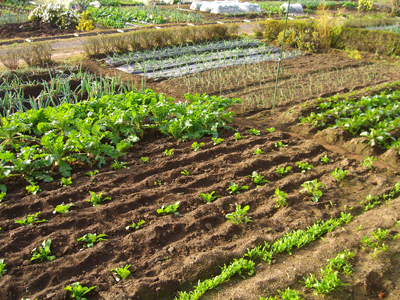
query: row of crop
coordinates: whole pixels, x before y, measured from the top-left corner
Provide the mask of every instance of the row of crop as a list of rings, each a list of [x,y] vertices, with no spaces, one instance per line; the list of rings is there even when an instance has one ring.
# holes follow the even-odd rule
[[[150,126],[156,128],[164,134],[172,136],[177,139],[182,138],[199,138],[206,134],[218,135],[218,129],[226,127],[226,121],[230,121],[234,114],[225,110],[233,104],[241,101],[237,99],[225,99],[221,97],[202,95],[185,95],[189,102],[174,103],[173,98],[165,98],[163,94],[158,94],[146,89],[145,93],[129,93],[112,96],[108,95],[98,99],[71,104],[65,103],[61,106],[35,110],[30,110],[25,113],[17,113],[1,119],[0,138],[0,180],[12,176],[19,176],[31,183],[35,180],[52,181],[53,170],[58,170],[64,178],[70,176],[71,164],[78,160],[92,165],[96,164],[100,167],[105,164],[107,157],[117,160],[129,148],[143,136],[144,130]],[[0,185],[1,191],[6,192],[6,185]],[[148,118],[151,123],[144,123]]]
[[[400,141],[391,135],[399,128],[400,116],[400,107],[398,103],[400,99],[400,91],[395,91],[389,94],[383,92],[379,95],[362,97],[361,99],[356,99],[346,98],[340,101],[337,96],[326,99],[321,99],[317,107],[320,112],[316,113],[312,112],[309,116],[300,118],[301,122],[310,124],[319,127],[339,127],[349,131],[354,135],[365,137],[365,141],[369,143],[373,147],[378,145],[387,148],[392,148],[400,151]]]

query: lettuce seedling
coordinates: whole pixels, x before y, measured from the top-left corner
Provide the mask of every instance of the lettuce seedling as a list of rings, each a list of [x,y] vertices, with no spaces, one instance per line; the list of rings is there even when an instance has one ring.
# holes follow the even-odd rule
[[[35,195],[42,190],[40,189],[39,185],[36,184],[38,183],[33,182],[29,182],[32,184],[26,187],[27,192],[33,195]]]
[[[162,153],[166,156],[173,156],[174,154],[174,148],[170,149],[167,149]]]
[[[238,194],[241,192],[239,191],[243,189],[247,190],[248,188],[248,186],[244,186],[240,187],[240,186],[233,182],[231,182],[230,187],[227,188],[227,192],[228,190],[230,194],[234,194],[234,193]]]
[[[214,196],[212,195],[216,192],[214,191],[210,192],[212,193],[202,193],[198,194],[202,197],[202,199],[206,201],[206,203],[210,203],[216,199],[222,197],[220,196]]]
[[[314,202],[318,202],[319,199],[322,195],[322,191],[319,190],[319,188],[325,188],[324,184],[320,182],[319,181],[318,183],[316,178],[315,180],[309,181],[304,182],[301,186],[305,188],[299,191],[300,192],[308,192],[308,194],[312,195],[312,201]]]
[[[3,277],[3,272],[4,274],[7,270],[6,268],[5,270],[6,264],[4,263],[4,259],[0,259],[0,277]]]
[[[185,170],[184,170],[180,172],[182,173],[180,174],[187,176],[189,176],[189,171]]]
[[[179,215],[179,212],[177,212],[177,208],[178,209],[180,205],[180,201],[178,201],[171,205],[164,205],[159,209],[157,209],[157,213],[160,214],[172,214]]]
[[[307,162],[296,162],[296,163],[302,171],[302,173],[306,173],[306,172],[311,170],[315,167],[312,165],[311,165]]]
[[[279,174],[280,177],[284,177],[285,175],[289,174],[291,170],[291,166],[287,166],[286,168],[284,167],[277,167],[275,171],[274,172]]]
[[[101,202],[108,200],[111,200],[111,197],[107,197],[103,198],[102,196],[103,192],[101,192],[97,195],[95,192],[91,191],[88,192],[93,196],[91,198],[87,200],[87,201],[92,203],[94,207],[95,206],[99,206]]]
[[[338,182],[342,181],[348,173],[348,171],[347,170],[343,170],[336,168],[335,169],[331,174],[337,181]]]
[[[149,157],[141,157],[142,164],[144,164],[148,162],[149,161]]]
[[[105,240],[104,238],[108,236],[105,234],[98,234],[100,235],[94,234],[89,233],[87,234],[86,234],[80,238],[78,238],[78,242],[82,242],[84,243],[83,247],[86,248],[91,248],[95,245],[94,244]]]
[[[76,205],[72,203],[66,204],[62,203],[62,204],[56,206],[54,212],[53,210],[53,214],[60,213],[60,214],[64,214],[68,213],[70,208],[73,206],[75,206]]]
[[[330,161],[329,157],[326,155],[321,158],[321,162],[326,163],[324,164],[328,164]]]
[[[361,162],[361,165],[365,167],[365,168],[369,170],[370,169],[372,168],[373,161],[374,161],[378,160],[372,156],[367,156],[365,157],[363,162]]]
[[[60,182],[60,186],[63,187],[69,185],[73,184],[72,183],[72,181],[71,177],[68,178],[62,177]]]
[[[249,205],[244,206],[246,207],[241,208],[241,205],[237,205],[236,208],[235,212],[231,213],[226,215],[226,218],[228,218],[228,222],[232,222],[237,225],[242,224],[242,223],[247,224],[248,222],[252,222],[251,218],[246,216],[247,212],[249,209]]]
[[[119,162],[115,160],[114,161],[113,165],[112,163],[111,166],[114,170],[118,170],[124,168],[126,168],[127,162]]]
[[[266,128],[267,131],[271,133],[273,133],[275,130],[275,128],[273,127],[269,128]]]
[[[6,195],[6,192],[0,192],[0,202],[3,200]]]
[[[274,144],[276,148],[279,148],[288,147],[288,144],[284,144],[280,141],[276,142],[274,143],[276,144]]]
[[[288,204],[286,200],[287,198],[287,193],[286,193],[283,191],[279,190],[279,188],[278,187],[275,191],[275,208],[279,208],[284,206],[288,206]]]
[[[84,174],[88,176],[90,177],[95,176],[93,175],[99,174],[99,170],[93,170],[95,171],[91,171]]]
[[[225,139],[219,138],[214,138],[213,136],[212,141],[214,142],[213,145],[217,145],[222,143],[224,140]]]
[[[191,145],[193,150],[193,151],[197,151],[201,149],[201,147],[205,145],[205,143],[203,142],[199,143],[195,142]]]
[[[56,259],[56,257],[52,255],[51,256],[51,251],[50,249],[52,241],[51,239],[47,239],[49,240],[45,240],[42,242],[42,246],[37,247],[39,248],[34,248],[31,253],[32,253],[32,256],[31,261],[33,261],[39,259],[42,261],[46,259],[49,261],[52,261]]]
[[[249,177],[253,178],[253,182],[258,186],[256,187],[259,187],[264,184],[269,183],[271,182],[267,180],[262,179],[265,177],[261,175],[259,175],[255,170],[254,172],[253,170],[252,175],[248,175],[245,177]]]
[[[74,282],[76,283],[72,283],[71,286],[64,287],[64,290],[70,291],[72,293],[72,297],[77,299],[78,300],[86,300],[88,299],[83,297],[83,296],[88,293],[92,290],[96,288],[96,286],[89,287],[85,287],[81,286],[79,282]]]
[[[125,227],[127,229],[125,230],[133,229],[137,230],[141,228],[139,227],[146,222],[143,220],[141,220],[141,221],[137,223],[133,222],[132,223],[132,224]]]
[[[20,220],[15,220],[15,223],[22,225],[30,225],[34,223],[42,223],[47,222],[49,221],[45,219],[39,220],[38,221],[38,216],[40,213],[41,212],[37,212],[37,213],[33,215],[29,215]]]
[[[253,154],[256,155],[260,155],[266,152],[263,151],[259,148],[257,148],[254,152]]]
[[[242,138],[242,137],[239,132],[236,132],[234,136],[235,140],[236,141],[237,141]]]
[[[129,269],[129,268],[131,265],[129,264],[122,268],[111,269],[110,271],[115,273],[121,278],[116,278],[116,280],[117,282],[128,277],[131,273]]]
[[[252,128],[248,130],[247,131],[252,135],[254,135],[259,136],[260,134],[260,130],[254,129],[256,128]]]

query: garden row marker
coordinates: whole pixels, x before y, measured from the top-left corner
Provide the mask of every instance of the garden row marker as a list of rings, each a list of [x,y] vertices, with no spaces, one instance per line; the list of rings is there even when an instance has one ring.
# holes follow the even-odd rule
[[[280,57],[278,61],[278,66],[276,80],[274,95],[273,102],[273,114],[274,116],[275,108],[275,104],[277,92],[277,88],[279,75],[281,62],[283,52],[283,48],[285,39],[286,30],[288,17],[289,13],[290,5],[290,0],[288,2],[288,4],[286,16],[284,30],[282,44],[281,48]]]

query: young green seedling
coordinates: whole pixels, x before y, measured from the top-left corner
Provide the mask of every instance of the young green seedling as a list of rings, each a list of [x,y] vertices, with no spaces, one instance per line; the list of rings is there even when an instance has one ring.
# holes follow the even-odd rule
[[[22,225],[30,225],[34,223],[42,223],[47,222],[49,221],[45,219],[39,220],[38,218],[38,214],[39,216],[40,212],[37,212],[37,213],[33,215],[29,215],[20,220],[15,220],[15,223]]]
[[[313,165],[309,165],[309,163],[307,162],[296,162],[296,163],[302,171],[302,173],[306,173],[306,172],[311,170],[315,167]]]
[[[180,205],[180,201],[178,201],[171,205],[164,205],[159,209],[157,209],[157,213],[160,214],[172,214],[179,215],[179,212],[177,211]]]
[[[335,169],[331,174],[337,181],[337,182],[341,182],[345,177],[348,173],[348,171],[347,170],[343,170],[336,168]]]
[[[0,277],[3,277],[3,273],[7,272],[7,269],[5,269],[6,265],[4,262],[4,259],[0,259]]]
[[[275,207],[278,208],[286,206],[288,206],[288,204],[286,200],[287,198],[287,193],[286,193],[283,191],[279,190],[279,188],[278,187],[275,191]]]
[[[72,203],[66,204],[62,203],[62,204],[56,206],[54,212],[53,210],[53,214],[60,213],[60,214],[64,214],[68,213],[70,208],[73,206],[76,206]]]
[[[76,283],[72,283],[71,286],[64,287],[64,290],[70,291],[72,295],[71,295],[72,297],[77,299],[78,300],[87,300],[87,299],[83,297],[85,295],[91,291],[92,290],[96,288],[96,286],[89,287],[85,287],[81,286],[79,282],[74,282]]]
[[[220,196],[214,196],[212,195],[216,192],[214,191],[210,192],[212,193],[201,193],[199,194],[204,201],[206,201],[206,203],[210,203],[216,199],[222,197]]]
[[[316,178],[315,180],[309,181],[304,182],[301,186],[305,188],[299,191],[300,193],[304,192],[308,192],[309,195],[312,195],[312,201],[314,202],[318,202],[319,199],[322,195],[322,191],[319,190],[319,188],[325,188],[324,184],[320,182],[319,181],[318,183]]]
[[[260,134],[260,130],[254,129],[256,128],[252,128],[248,130],[247,131],[252,135],[254,135],[259,136]]]
[[[36,184],[38,183],[33,182],[29,182],[32,184],[28,186],[26,186],[26,188],[27,192],[33,195],[35,195],[42,190],[40,189],[39,185]]]
[[[374,161],[378,160],[372,156],[366,156],[364,159],[364,161],[360,163],[363,166],[367,169],[369,170],[370,169],[373,167],[373,161]]]
[[[100,192],[98,195],[94,192],[93,191],[89,191],[89,192],[92,196],[91,198],[87,200],[87,201],[92,203],[94,207],[99,206],[102,202],[108,200],[112,200],[110,199],[112,198],[108,197],[103,198],[102,196],[103,192]]]
[[[86,248],[92,248],[94,245],[95,244],[101,241],[104,241],[107,236],[106,234],[98,234],[100,235],[88,233],[83,236],[79,238],[78,237],[78,242],[80,242],[84,243],[83,247]]]
[[[242,138],[242,137],[239,132],[236,132],[234,136],[235,140],[236,141],[237,141]]]
[[[141,221],[137,223],[133,222],[132,223],[132,224],[125,227],[127,229],[125,230],[133,229],[137,230],[141,228],[139,227],[146,222],[143,220],[141,220]]]
[[[205,145],[205,143],[203,142],[199,143],[195,142],[191,145],[193,150],[193,151],[197,151],[201,149],[201,147]]]
[[[285,175],[289,174],[291,170],[291,166],[287,166],[286,168],[284,167],[277,167],[275,171],[274,172],[278,174],[279,174],[280,177],[284,177]]]
[[[184,170],[180,172],[182,173],[181,174],[185,176],[189,176],[189,171],[185,170]]]
[[[33,261],[39,259],[42,261],[46,259],[49,261],[52,261],[56,259],[56,257],[52,255],[51,256],[51,251],[50,249],[52,241],[51,239],[47,239],[49,240],[45,240],[42,242],[42,246],[37,247],[39,248],[34,248],[31,253],[32,253],[32,256],[31,261]]]
[[[260,155],[266,152],[263,151],[259,148],[257,148],[254,152],[253,154],[256,155]]]
[[[114,161],[113,165],[112,163],[111,166],[114,170],[119,170],[123,168],[126,168],[127,162],[119,162],[115,160]]]
[[[120,277],[115,279],[117,282],[128,277],[131,273],[129,269],[129,268],[131,265],[129,264],[122,268],[111,269],[110,271],[117,274]]]
[[[233,193],[239,194],[240,192],[240,190],[245,189],[247,190],[248,188],[248,186],[244,186],[240,187],[240,186],[233,182],[231,182],[230,187],[227,188],[227,192],[228,190],[230,194],[235,194]]]
[[[275,128],[273,127],[269,128],[266,128],[267,131],[271,133],[273,133],[275,130]]]
[[[252,175],[248,175],[245,177],[249,177],[253,178],[253,182],[258,186],[256,187],[259,187],[264,184],[269,183],[271,182],[267,180],[262,179],[265,177],[261,175],[259,175],[255,170],[254,172],[253,170]]]
[[[149,157],[141,157],[142,164],[144,164],[148,162],[149,161]]]
[[[276,142],[274,143],[276,144],[274,144],[276,148],[279,148],[288,147],[288,144],[284,144],[280,141]]]
[[[60,182],[60,186],[63,187],[69,185],[73,184],[72,183],[72,181],[71,177],[67,178],[66,177],[62,177]]]
[[[228,222],[232,222],[237,225],[242,224],[242,223],[247,224],[248,222],[252,222],[251,217],[247,217],[247,212],[249,209],[249,205],[244,206],[246,207],[241,208],[241,205],[237,205],[236,208],[235,212],[231,213],[226,215],[226,218],[228,218]]]
[[[96,170],[92,171],[85,173],[85,175],[91,177],[97,174],[99,174],[99,170]]]
[[[214,138],[213,136],[212,141],[214,142],[213,145],[217,145],[221,144],[224,140],[225,139],[219,138]]]
[[[167,149],[162,153],[166,156],[173,156],[174,154],[174,148],[170,149]]]
[[[321,162],[325,163],[323,164],[328,164],[330,161],[329,157],[326,155],[322,157],[321,158]]]

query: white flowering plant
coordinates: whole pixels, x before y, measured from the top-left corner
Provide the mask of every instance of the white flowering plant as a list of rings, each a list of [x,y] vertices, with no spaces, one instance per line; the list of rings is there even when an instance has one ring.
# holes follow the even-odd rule
[[[36,21],[44,23],[48,23],[53,24],[62,29],[71,28],[75,27],[77,24],[77,17],[72,9],[66,9],[62,6],[58,4],[54,4],[48,3],[50,4],[40,6],[35,9],[29,14],[28,21]]]

